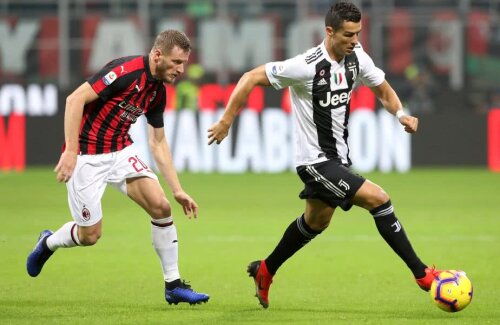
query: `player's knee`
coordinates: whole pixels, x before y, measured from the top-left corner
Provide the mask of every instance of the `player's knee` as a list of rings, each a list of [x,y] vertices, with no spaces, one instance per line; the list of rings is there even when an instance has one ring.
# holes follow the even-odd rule
[[[84,246],[91,246],[96,244],[101,236],[101,234],[99,233],[91,233],[89,234],[85,234],[79,235],[79,240],[83,247]]]
[[[308,215],[305,220],[307,225],[313,230],[317,232],[321,232],[326,229],[329,225],[332,217],[332,214],[328,213],[324,213],[322,214],[318,214]]]
[[[389,201],[390,197],[388,195],[383,189],[379,187],[379,189],[372,195],[370,204],[372,209],[380,206],[388,201]]]
[[[331,218],[327,220],[316,220],[309,225],[309,227],[313,230],[318,232],[322,232],[324,230],[329,226]]]
[[[171,207],[169,203],[166,199],[161,199],[163,200],[160,200],[151,207],[150,212],[151,216],[154,218],[161,218],[171,216]]]
[[[90,246],[95,245],[101,236],[101,234],[100,227],[91,227],[87,228],[81,227],[78,233],[78,237],[79,241],[82,246]]]

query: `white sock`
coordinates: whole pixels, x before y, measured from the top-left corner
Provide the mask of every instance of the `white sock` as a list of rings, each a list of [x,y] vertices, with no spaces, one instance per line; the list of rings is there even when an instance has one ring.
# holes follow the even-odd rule
[[[81,244],[78,237],[78,227],[74,221],[65,224],[59,229],[50,236],[48,237],[46,242],[47,246],[50,250],[54,251],[58,248],[63,247],[67,248],[71,247],[80,246]]]
[[[166,282],[171,282],[180,278],[178,266],[178,247],[176,227],[173,223],[173,219],[170,215],[170,217],[159,219],[154,219],[151,221],[152,225],[152,243],[159,257],[163,271],[164,278]]]

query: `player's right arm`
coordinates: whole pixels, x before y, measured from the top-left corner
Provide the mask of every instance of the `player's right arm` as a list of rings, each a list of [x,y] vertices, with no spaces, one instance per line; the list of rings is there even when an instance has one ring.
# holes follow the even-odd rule
[[[217,122],[208,129],[208,145],[212,144],[215,140],[216,144],[220,144],[224,138],[228,135],[229,129],[233,122],[239,110],[246,102],[251,91],[257,86],[269,86],[271,85],[266,74],[265,66],[262,65],[246,73],[241,77],[231,95],[223,115]]]
[[[67,182],[73,173],[76,163],[79,145],[79,131],[84,108],[85,105],[97,99],[98,95],[92,88],[88,82],[85,82],[66,98],[64,124],[65,144],[65,148],[55,169],[57,182]]]

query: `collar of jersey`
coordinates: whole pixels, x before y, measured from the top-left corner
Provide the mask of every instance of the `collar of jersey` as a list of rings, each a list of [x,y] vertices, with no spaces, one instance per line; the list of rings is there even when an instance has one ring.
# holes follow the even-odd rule
[[[325,44],[325,40],[323,40],[320,45],[322,51],[325,57],[330,63],[334,63],[338,65],[343,65],[343,64],[345,60],[345,55],[340,62],[336,62],[338,61],[332,59],[329,54],[326,48]]]
[[[158,80],[154,78],[151,72],[149,62],[149,57],[150,56],[146,55],[144,56],[143,57],[144,63],[147,79],[148,81],[153,82],[158,81]]]

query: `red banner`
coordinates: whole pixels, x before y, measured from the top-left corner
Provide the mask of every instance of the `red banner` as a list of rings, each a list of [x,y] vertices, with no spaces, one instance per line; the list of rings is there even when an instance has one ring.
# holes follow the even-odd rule
[[[490,110],[488,117],[488,166],[491,171],[500,172],[500,108]]]

